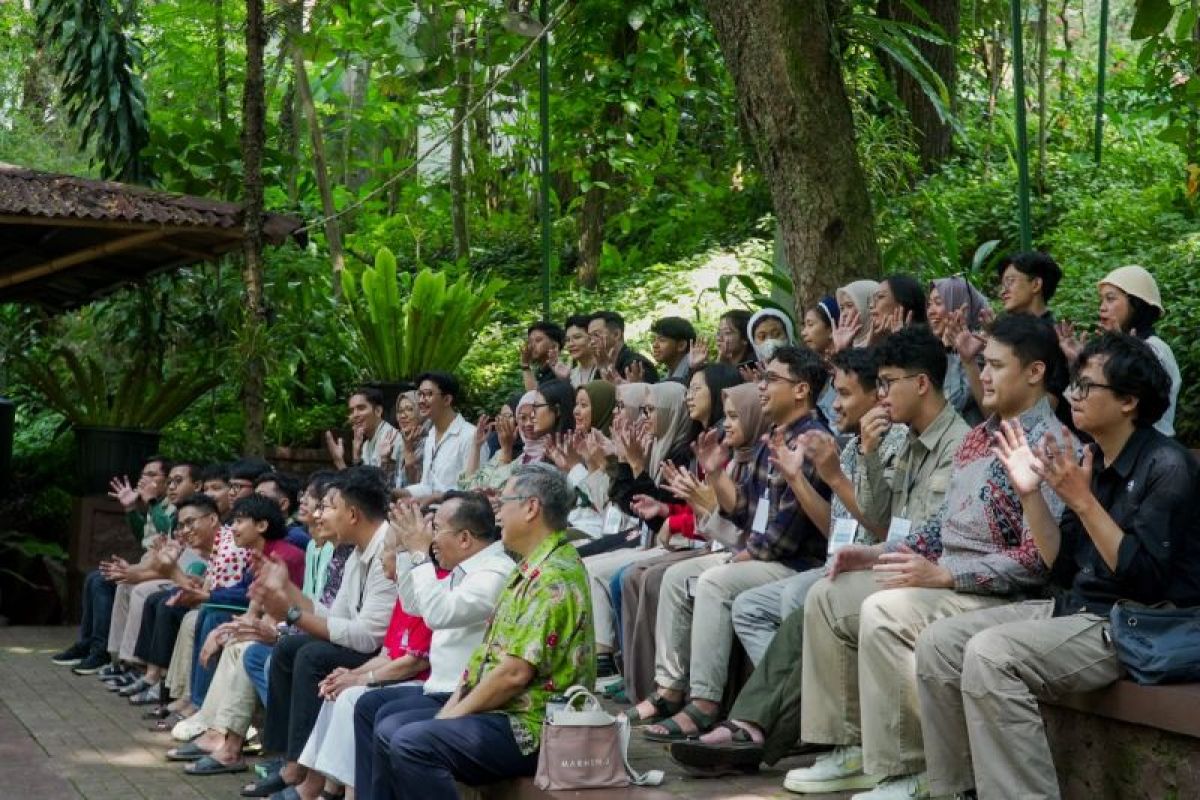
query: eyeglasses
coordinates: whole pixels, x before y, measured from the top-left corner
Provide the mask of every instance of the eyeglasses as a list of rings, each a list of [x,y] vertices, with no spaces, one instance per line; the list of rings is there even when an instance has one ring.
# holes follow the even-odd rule
[[[897,382],[920,377],[923,373],[916,373],[893,378],[888,378],[880,375],[877,380],[877,393],[881,396],[885,396],[889,394],[893,385]]]
[[[518,423],[523,424],[530,423],[534,422],[536,418],[536,414],[522,414],[516,417]]]
[[[801,381],[794,379],[792,379],[780,374],[767,371],[763,373],[763,375],[760,380],[760,383],[770,384],[777,383],[785,383],[793,385],[800,383]]]
[[[230,489],[236,491],[240,491],[254,488],[254,483],[246,480],[232,480],[230,483]]]
[[[515,415],[509,411],[505,411],[497,415],[497,420],[503,419],[508,420],[515,419]]]
[[[179,518],[176,524],[177,528],[185,531],[194,528],[203,517],[204,515],[190,518]]]
[[[1092,389],[1097,388],[1107,389],[1116,392],[1115,387],[1109,384],[1101,383],[1083,379],[1077,379],[1068,385],[1067,390],[1081,400],[1086,400]]]
[[[532,495],[500,495],[497,499],[500,504],[506,504],[510,502],[518,502],[530,499],[536,499],[536,496]]]

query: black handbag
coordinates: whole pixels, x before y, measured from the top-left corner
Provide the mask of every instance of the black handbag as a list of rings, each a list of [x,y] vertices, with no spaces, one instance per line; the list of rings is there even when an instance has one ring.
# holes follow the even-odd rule
[[[1127,601],[1118,601],[1110,611],[1111,636],[1119,660],[1133,681],[1142,685],[1200,681],[1200,608],[1178,608],[1166,606],[1146,606]]]

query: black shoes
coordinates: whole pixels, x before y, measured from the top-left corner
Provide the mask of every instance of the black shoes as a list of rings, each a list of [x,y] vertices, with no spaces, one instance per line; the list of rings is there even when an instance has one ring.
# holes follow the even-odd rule
[[[110,659],[108,653],[90,653],[72,668],[72,672],[77,675],[93,675],[97,673],[110,663]]]
[[[81,663],[89,653],[89,646],[79,643],[75,643],[65,650],[51,657],[52,663],[62,666],[75,666]]]

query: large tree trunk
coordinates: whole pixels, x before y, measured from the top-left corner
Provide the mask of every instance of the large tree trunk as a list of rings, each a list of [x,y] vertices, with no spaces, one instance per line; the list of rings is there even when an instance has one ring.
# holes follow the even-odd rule
[[[856,148],[851,110],[832,38],[831,22],[825,3],[787,0],[704,0],[736,89],[740,120],[754,147],[760,167],[770,190],[780,230],[783,255],[793,274],[797,311],[851,280],[878,274],[880,264],[870,199]]]
[[[936,109],[918,83],[907,71],[893,63],[889,69],[899,97],[906,109],[916,131],[922,167],[928,173],[950,155],[952,144],[952,130],[950,125],[941,119]],[[959,0],[918,0],[917,4],[926,11],[930,18],[940,29],[948,44],[938,45],[923,39],[915,39],[916,46],[947,87],[952,105],[956,96],[956,51],[959,32]],[[881,0],[877,11],[883,17],[924,28],[923,23],[902,0]]]
[[[242,145],[244,170],[244,210],[243,277],[245,285],[244,340],[246,344],[243,387],[244,425],[243,454],[261,456],[265,449],[265,363],[266,313],[263,295],[263,215],[264,207],[262,169],[265,137],[264,52],[266,41],[263,16],[263,0],[247,0],[246,41],[246,65],[242,107],[243,117]]]
[[[469,243],[467,219],[467,190],[464,173],[467,110],[471,101],[471,71],[466,42],[466,15],[464,9],[457,9],[451,36],[456,78],[450,147],[449,179],[450,185],[453,240],[456,260],[466,260],[469,255]]]

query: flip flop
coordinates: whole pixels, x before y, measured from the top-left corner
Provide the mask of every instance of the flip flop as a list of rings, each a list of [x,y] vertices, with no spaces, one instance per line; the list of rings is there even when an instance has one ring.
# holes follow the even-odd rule
[[[167,760],[172,761],[197,761],[210,754],[210,751],[203,749],[192,740],[180,746],[167,751],[166,756]]]
[[[224,764],[209,754],[184,768],[184,772],[189,775],[200,776],[239,773],[248,770],[246,762],[240,759],[231,764]]]
[[[272,774],[244,787],[239,794],[244,797],[268,798],[290,787],[278,771]]]
[[[697,730],[690,732],[685,732],[674,718],[670,718],[654,723],[666,729],[667,733],[653,733],[643,730],[643,736],[648,741],[672,743],[696,737],[710,731],[720,720],[719,711],[708,715],[693,703],[689,703],[679,710],[695,724]]]
[[[730,730],[733,741],[711,744],[691,738],[671,743],[669,752],[672,760],[684,767],[692,775],[699,777],[719,777],[757,772],[765,749],[762,744],[755,743],[747,731],[729,721],[725,721],[714,727]]]
[[[663,697],[656,691],[647,698],[655,710],[655,714],[645,717],[641,717],[636,705],[623,713],[632,726],[655,724],[674,715],[685,708],[683,701],[670,702]]]

